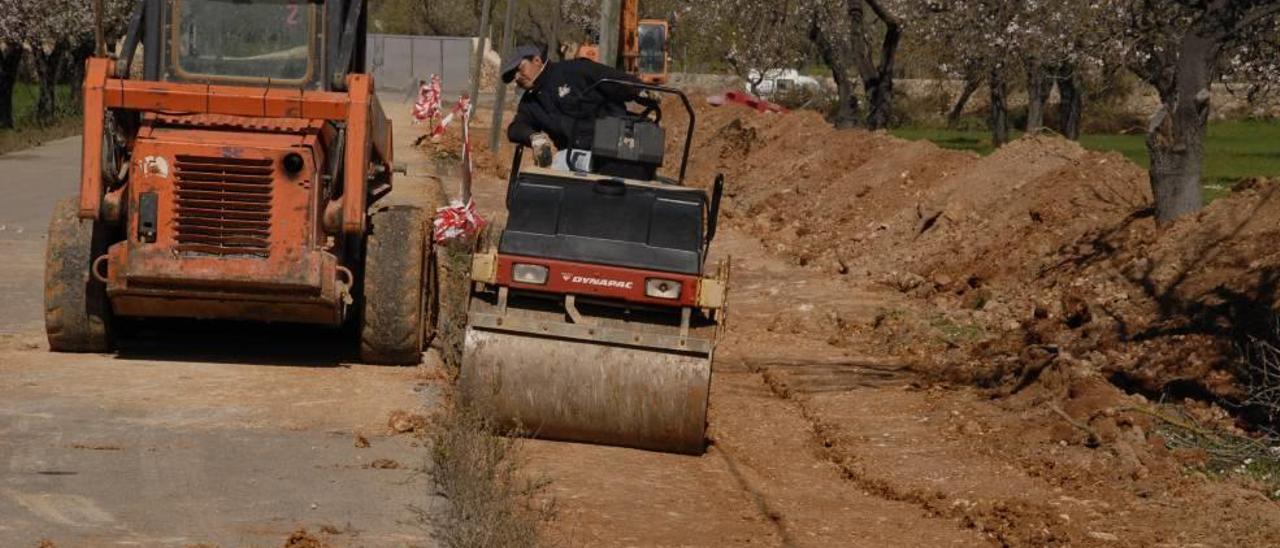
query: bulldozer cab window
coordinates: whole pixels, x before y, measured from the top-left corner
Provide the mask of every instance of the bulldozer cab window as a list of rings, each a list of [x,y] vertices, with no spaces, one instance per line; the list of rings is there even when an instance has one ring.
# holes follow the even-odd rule
[[[666,25],[656,24],[641,24],[638,28],[639,53],[638,66],[640,72],[646,74],[660,74],[666,72],[667,30]]]
[[[171,39],[169,64],[173,75],[182,80],[197,81],[222,81],[245,84],[262,83],[302,85],[315,80],[318,65],[316,41],[317,15],[316,4],[305,0],[258,0],[251,2],[240,0],[173,0],[170,14]]]

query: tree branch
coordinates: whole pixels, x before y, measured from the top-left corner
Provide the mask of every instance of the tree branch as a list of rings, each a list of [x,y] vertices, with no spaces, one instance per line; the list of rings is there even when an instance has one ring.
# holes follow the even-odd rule
[[[882,76],[892,71],[895,57],[901,38],[901,25],[899,19],[884,9],[879,0],[865,0],[875,14],[886,26],[886,33],[883,40],[881,50],[881,61],[878,68],[878,72]]]
[[[1280,3],[1273,3],[1256,6],[1249,12],[1242,16],[1235,26],[1231,30],[1231,34],[1236,34],[1244,32],[1249,27],[1269,17],[1280,15]]]
[[[864,25],[865,17],[862,0],[843,0],[849,28],[850,41],[853,51],[853,59],[861,78],[865,82],[876,80],[879,76],[879,72],[872,59],[871,47],[866,35]]]

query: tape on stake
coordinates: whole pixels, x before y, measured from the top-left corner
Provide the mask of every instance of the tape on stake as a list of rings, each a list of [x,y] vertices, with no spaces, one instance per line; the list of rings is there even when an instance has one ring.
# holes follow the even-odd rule
[[[432,135],[433,139],[442,135],[455,118],[462,115],[469,119],[472,109],[469,97],[464,94],[451,111],[440,122],[433,130]]]
[[[462,116],[463,148],[463,164],[460,199],[453,200],[449,206],[438,209],[436,217],[433,222],[433,237],[437,244],[466,236],[478,234],[487,223],[479,214],[471,195],[471,184],[473,176],[473,166],[469,126],[473,109],[469,97],[464,95],[460,99],[452,111],[433,132],[433,136],[442,135],[445,129],[456,115]]]
[[[432,74],[428,83],[424,83],[419,90],[418,97],[413,107],[413,113],[414,123],[429,123],[439,116],[441,111],[441,80],[438,75]]]

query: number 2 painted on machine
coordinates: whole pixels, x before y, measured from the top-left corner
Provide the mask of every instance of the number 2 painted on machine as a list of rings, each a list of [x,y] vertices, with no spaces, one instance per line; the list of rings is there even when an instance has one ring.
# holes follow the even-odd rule
[[[298,22],[300,9],[295,0],[290,0],[287,5],[289,12],[285,22],[289,26],[295,26]]]

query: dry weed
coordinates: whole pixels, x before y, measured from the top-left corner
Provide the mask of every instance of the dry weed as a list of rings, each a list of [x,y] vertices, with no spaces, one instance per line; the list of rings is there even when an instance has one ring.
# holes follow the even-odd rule
[[[1265,338],[1247,334],[1243,350],[1246,399],[1241,403],[1259,408],[1264,412],[1269,422],[1275,424],[1280,417],[1280,342],[1280,319],[1273,318],[1268,332]]]
[[[1157,430],[1169,448],[1194,451],[1204,455],[1202,462],[1194,467],[1214,477],[1233,477],[1242,478],[1273,499],[1280,500],[1280,440],[1274,436],[1248,437],[1216,426],[1202,424],[1178,406],[1165,406],[1163,411],[1140,410],[1161,420]]]
[[[531,547],[540,545],[539,524],[554,519],[554,505],[541,495],[548,482],[526,480],[518,474],[521,463],[518,440],[496,435],[492,423],[473,412],[458,409],[438,421],[440,427],[433,433],[432,456],[435,479],[441,494],[448,502],[448,507],[443,509],[439,534],[446,545],[456,548],[489,547]]]

